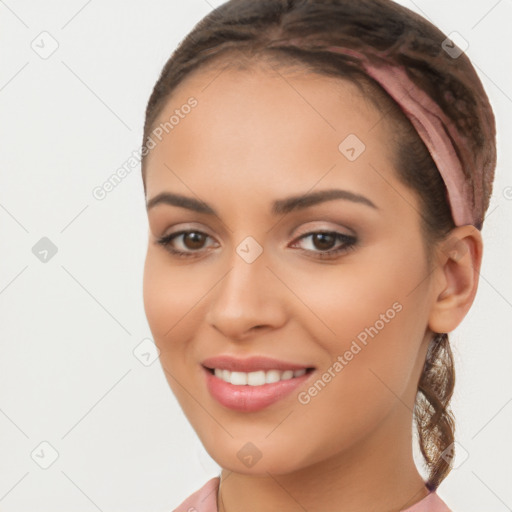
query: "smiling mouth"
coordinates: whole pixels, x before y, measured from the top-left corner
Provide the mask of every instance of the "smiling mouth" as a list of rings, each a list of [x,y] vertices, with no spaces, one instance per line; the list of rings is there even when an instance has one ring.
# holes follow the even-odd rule
[[[230,384],[240,386],[261,386],[267,384],[272,384],[280,381],[284,381],[300,377],[311,372],[316,368],[311,367],[294,370],[280,370],[276,369],[264,370],[258,370],[250,372],[232,371],[225,369],[203,367],[210,373],[216,377]]]
[[[211,368],[201,365],[204,373],[206,387],[211,397],[221,405],[232,410],[245,413],[251,413],[259,411],[286,398],[300,387],[306,385],[314,376],[316,372],[316,367],[300,367],[281,369],[272,368],[255,370],[248,372],[239,371],[222,368]],[[280,366],[296,366],[283,364]],[[220,360],[216,365],[221,366]]]

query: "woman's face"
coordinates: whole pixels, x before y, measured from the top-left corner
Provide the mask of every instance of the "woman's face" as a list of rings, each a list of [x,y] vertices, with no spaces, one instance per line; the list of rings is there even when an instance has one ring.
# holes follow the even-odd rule
[[[174,116],[171,129],[159,130],[147,162],[147,202],[161,196],[149,209],[149,241],[144,274],[145,310],[167,380],[183,410],[210,455],[223,467],[243,473],[288,473],[328,459],[336,463],[338,457],[361,457],[367,448],[374,456],[384,442],[411,447],[411,414],[428,341],[429,309],[434,299],[420,229],[419,203],[414,192],[398,181],[391,160],[390,129],[383,115],[350,82],[309,74],[279,74],[260,68],[249,71],[207,70],[192,75],[178,87],[154,127]],[[312,370],[296,380],[260,386],[227,384],[203,367],[205,359],[223,355],[241,359],[262,355]],[[201,211],[174,202],[160,194],[176,194],[209,207]],[[301,195],[314,195],[330,190],[344,191],[321,201],[291,200]],[[186,230],[192,234],[175,236],[166,247],[157,240]],[[276,401],[277,388],[288,391]],[[220,395],[210,393],[209,380]],[[183,257],[170,253],[171,249],[185,253]],[[262,374],[270,380],[280,373]]]

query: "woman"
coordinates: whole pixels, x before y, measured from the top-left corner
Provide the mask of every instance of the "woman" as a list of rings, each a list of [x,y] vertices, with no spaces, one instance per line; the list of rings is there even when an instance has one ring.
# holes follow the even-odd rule
[[[144,277],[145,310],[168,383],[208,453],[223,469],[175,510],[208,512],[259,511],[450,511],[435,490],[450,471],[454,450],[454,420],[448,405],[454,388],[454,370],[448,336],[466,316],[476,294],[482,251],[481,231],[492,188],[496,158],[494,115],[484,90],[467,56],[443,33],[420,16],[388,0],[336,0],[230,0],[204,18],[183,41],[165,65],[148,102],[145,120],[142,169],[150,232]],[[428,475],[425,479],[415,466],[412,453],[413,420]]]

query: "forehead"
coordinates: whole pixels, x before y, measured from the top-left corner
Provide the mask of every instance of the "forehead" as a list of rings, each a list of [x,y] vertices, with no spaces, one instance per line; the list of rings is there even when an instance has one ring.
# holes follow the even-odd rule
[[[216,66],[198,70],[190,75],[174,90],[153,126],[160,126],[178,113],[179,122],[161,133],[161,138],[147,157],[147,188],[149,197],[152,188],[161,188],[163,179],[169,179],[169,173],[162,165],[184,172],[193,180],[207,177],[209,181],[225,179],[238,180],[245,178],[248,184],[257,175],[275,184],[282,180],[304,177],[312,171],[317,175],[336,165],[352,171],[361,170],[365,161],[372,160],[380,165],[390,157],[390,146],[381,113],[357,86],[350,81],[303,71],[275,68],[268,65],[258,65],[247,69],[234,69]],[[356,152],[364,148],[361,161],[349,161],[342,151],[346,139],[357,142]],[[197,102],[194,108],[182,108],[190,102],[191,97]]]

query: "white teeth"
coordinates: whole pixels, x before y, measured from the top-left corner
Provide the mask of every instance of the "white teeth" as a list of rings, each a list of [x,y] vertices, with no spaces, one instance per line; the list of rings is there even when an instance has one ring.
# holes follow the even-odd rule
[[[287,380],[293,378],[294,374],[295,373],[291,370],[287,370],[283,372],[281,378],[283,380]]]
[[[256,386],[264,384],[266,382],[265,377],[265,372],[262,370],[258,371],[252,372],[245,374],[243,374],[247,376],[247,382],[245,382],[249,385]]]
[[[281,378],[281,372],[278,370],[271,370],[264,372],[265,374],[265,383],[273,383],[277,382],[282,379]]]
[[[282,371],[273,369],[266,371],[261,370],[252,372],[247,372],[231,371],[224,369],[215,368],[214,371],[215,376],[225,381],[234,385],[244,385],[259,386],[265,384],[277,382],[281,380],[287,380],[296,377],[300,377],[306,373],[306,369],[304,368],[295,371],[291,370]]]
[[[233,371],[232,370],[230,378],[230,382],[234,385],[246,385],[247,383],[247,374],[243,372],[239,372]]]

